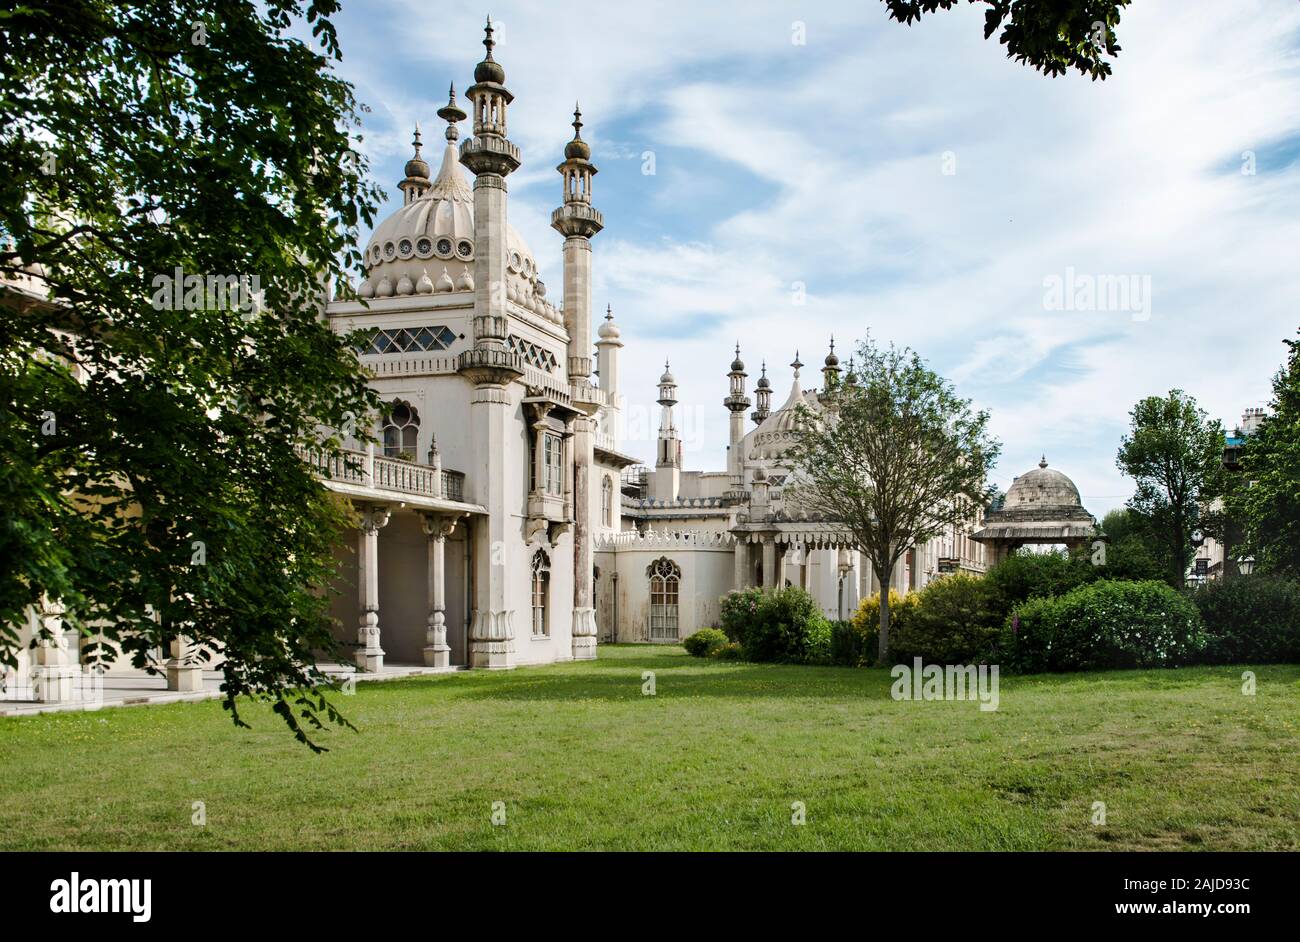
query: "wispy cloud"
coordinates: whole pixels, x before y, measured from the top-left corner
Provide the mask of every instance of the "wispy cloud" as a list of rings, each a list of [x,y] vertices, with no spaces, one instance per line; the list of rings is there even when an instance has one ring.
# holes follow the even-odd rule
[[[725,373],[738,337],[752,376],[766,357],[779,395],[789,384],[789,362],[799,347],[811,386],[831,332],[844,343],[866,333],[913,346],[991,413],[1007,448],[999,473],[1004,485],[1042,454],[1076,479],[1096,514],[1121,502],[1129,487],[1113,465],[1129,407],[1141,396],[1181,386],[1226,421],[1267,398],[1269,378],[1282,359],[1281,338],[1294,334],[1300,283],[1300,8],[1258,2],[1146,0],[1126,11],[1119,33],[1123,53],[1105,84],[1072,77],[1049,79],[1005,59],[997,43],[983,41],[979,12],[964,6],[907,28],[889,21],[881,4],[658,4],[654,6],[494,3],[502,61],[512,90],[511,135],[524,151],[525,167],[510,179],[511,217],[558,290],[560,244],[547,219],[559,196],[558,161],[575,99],[581,99],[600,174],[594,192],[608,227],[596,241],[597,297],[613,303],[625,333],[624,394],[649,403],[665,355],[699,418],[686,454],[696,467],[722,468],[726,436]],[[374,109],[366,143],[382,181],[397,181],[415,119],[432,128],[449,80],[463,89],[482,50],[480,11],[375,2],[348,4],[341,25],[346,74]],[[1120,312],[1054,311],[1044,305],[1044,279],[1071,269],[1081,274],[1149,276],[1152,294],[1148,320]],[[652,442],[631,442],[628,449],[649,458]],[[646,151],[654,153],[654,175],[642,173]]]

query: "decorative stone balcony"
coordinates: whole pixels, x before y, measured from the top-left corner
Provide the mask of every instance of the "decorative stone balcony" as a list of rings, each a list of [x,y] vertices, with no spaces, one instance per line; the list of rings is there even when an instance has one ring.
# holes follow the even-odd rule
[[[347,449],[339,457],[315,450],[301,452],[302,456],[313,466],[331,489],[352,496],[375,498],[398,495],[427,499],[434,502],[463,504],[465,500],[465,475],[461,472],[435,468],[415,462],[376,456],[371,445],[367,451]]]

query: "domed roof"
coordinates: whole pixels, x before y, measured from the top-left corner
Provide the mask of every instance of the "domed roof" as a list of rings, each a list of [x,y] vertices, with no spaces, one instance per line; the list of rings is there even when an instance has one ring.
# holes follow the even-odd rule
[[[565,145],[564,154],[566,159],[589,160],[591,153],[590,146],[580,137],[580,130],[583,125],[579,106],[575,102],[574,119],[572,125],[574,129],[574,138]]]
[[[748,458],[752,460],[775,459],[781,457],[794,440],[794,433],[800,418],[798,409],[802,406],[814,410],[819,408],[818,404],[804,396],[799,379],[799,368],[796,367],[792,389],[785,403],[765,418],[752,434],[752,447]]]
[[[366,278],[357,291],[364,298],[388,295],[378,288],[386,279],[398,295],[408,282],[414,294],[425,273],[442,285],[453,284],[449,291],[474,291],[475,234],[472,190],[460,165],[455,145],[448,141],[439,173],[425,192],[395,210],[376,227],[365,249]],[[545,288],[533,253],[513,226],[506,224],[506,283],[508,299],[558,325],[563,324],[563,314],[545,299]],[[445,269],[448,280],[440,278]]]
[[[487,49],[485,59],[476,66],[474,75],[476,82],[487,83],[504,84],[505,76],[503,67],[493,59],[492,55],[495,44],[493,37],[494,30],[489,16],[487,21],[483,43]]]
[[[613,322],[612,305],[607,305],[607,312],[604,321],[598,329],[598,335],[601,340],[606,340],[611,341],[620,339],[621,335],[621,329]]]
[[[1064,474],[1048,467],[1044,456],[1038,467],[1018,477],[1009,488],[1001,509],[1036,508],[1082,507],[1081,497],[1075,484]]]
[[[665,365],[665,371],[660,378],[659,383],[661,385],[675,385],[675,379],[670,371],[668,362],[666,360]]]

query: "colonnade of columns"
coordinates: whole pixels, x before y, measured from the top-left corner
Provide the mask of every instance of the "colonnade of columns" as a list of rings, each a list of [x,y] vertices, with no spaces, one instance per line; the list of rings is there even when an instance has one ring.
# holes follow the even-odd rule
[[[378,533],[391,519],[391,506],[379,504],[359,507],[358,548],[358,599],[359,603],[358,646],[354,657],[359,668],[370,673],[383,670],[385,653],[380,645],[379,601]],[[428,541],[426,644],[422,650],[426,666],[440,668],[450,667],[450,647],[447,641],[446,616],[446,542],[465,513],[461,512],[422,512],[421,527]]]

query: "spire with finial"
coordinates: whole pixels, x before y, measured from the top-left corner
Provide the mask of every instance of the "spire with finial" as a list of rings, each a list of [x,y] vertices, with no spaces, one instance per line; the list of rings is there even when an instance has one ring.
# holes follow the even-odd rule
[[[467,113],[458,105],[454,83],[449,87],[449,97],[448,104],[436,112],[438,116],[447,122],[448,126],[445,133],[446,141],[455,142],[459,135],[457,123],[466,119]]]
[[[795,360],[790,364],[794,371],[794,379],[799,379],[800,375],[800,371],[804,364],[800,360],[799,353],[796,349]]]
[[[405,177],[397,186],[404,192],[404,204],[409,204],[429,190],[431,183],[429,178],[430,170],[428,163],[422,158],[422,138],[418,123],[416,121],[412,142],[414,153],[412,158],[404,165]]]
[[[583,124],[581,120],[581,112],[579,106],[575,103],[573,127],[574,131],[573,139],[567,143],[564,152],[566,161],[589,161],[591,154],[590,145],[582,139],[580,131]]]
[[[1043,453],[1040,458],[1039,467],[1043,469],[1047,468],[1048,464],[1045,458],[1045,453]]]

